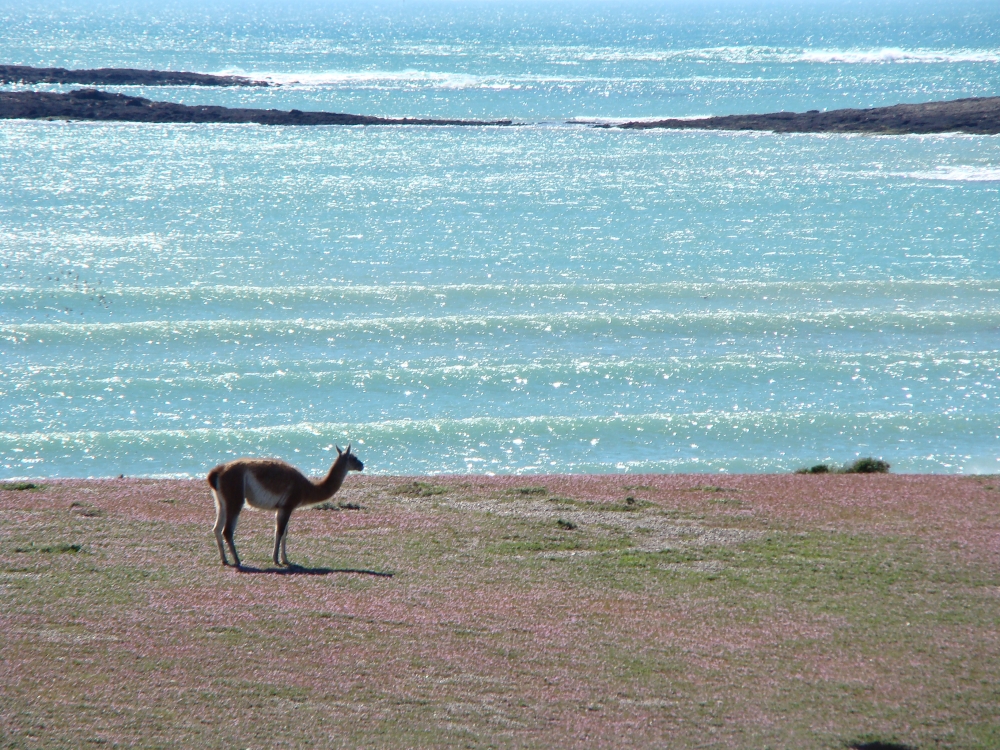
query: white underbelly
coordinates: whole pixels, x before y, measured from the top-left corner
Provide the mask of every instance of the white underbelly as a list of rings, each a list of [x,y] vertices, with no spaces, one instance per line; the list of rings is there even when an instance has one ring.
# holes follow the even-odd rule
[[[267,510],[275,509],[281,505],[288,496],[288,490],[280,494],[272,492],[263,486],[256,478],[250,470],[244,473],[244,496],[247,503],[252,507]]]

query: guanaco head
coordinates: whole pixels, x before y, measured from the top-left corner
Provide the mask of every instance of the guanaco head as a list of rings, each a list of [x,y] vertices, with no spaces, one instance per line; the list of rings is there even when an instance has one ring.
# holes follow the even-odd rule
[[[339,457],[347,461],[348,471],[362,471],[364,467],[362,462],[353,454],[351,452],[351,445],[349,444],[346,450],[342,451],[338,446],[337,449]]]

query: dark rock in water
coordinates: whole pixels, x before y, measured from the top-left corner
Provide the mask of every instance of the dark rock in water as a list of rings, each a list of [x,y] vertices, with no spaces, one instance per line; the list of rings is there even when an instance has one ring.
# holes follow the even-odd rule
[[[62,68],[40,68],[16,65],[0,65],[0,83],[18,83],[35,84],[40,83],[102,85],[106,86],[117,85],[171,86],[178,85],[219,86],[229,87],[238,86],[269,86],[268,82],[253,80],[240,76],[223,76],[186,72],[107,68],[83,70],[70,70]]]
[[[253,123],[267,125],[454,125],[466,126],[511,125],[511,120],[491,121],[402,118],[397,119],[338,113],[270,110],[213,106],[192,106],[104,92],[94,89],[80,89],[65,94],[41,92],[0,92],[0,119],[51,119],[143,122],[154,123]]]
[[[863,133],[886,134],[921,134],[955,132],[982,134],[1000,134],[1000,96],[918,104],[902,104],[889,107],[866,109],[843,109],[824,112],[813,110],[803,113],[782,112],[757,115],[736,115],[688,120],[671,119],[645,122],[639,121],[625,123],[617,126],[626,129],[649,129],[658,128],[681,129],[770,131],[780,133]]]

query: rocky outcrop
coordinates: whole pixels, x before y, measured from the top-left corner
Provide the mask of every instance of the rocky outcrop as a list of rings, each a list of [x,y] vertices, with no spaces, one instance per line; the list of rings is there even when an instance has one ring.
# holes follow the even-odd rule
[[[512,125],[510,120],[490,121],[404,118],[385,118],[348,114],[291,110],[236,108],[206,105],[192,106],[104,92],[94,89],[80,89],[65,94],[41,92],[0,92],[0,119],[48,119],[118,121],[157,123],[253,123],[267,125],[453,125],[467,126]]]
[[[460,125],[464,126],[511,125],[511,120],[486,121],[419,118],[385,118],[361,115],[311,111],[239,108],[208,105],[191,106],[81,88],[65,94],[27,91],[0,92],[0,119],[59,119],[177,123],[253,123],[269,125]],[[672,119],[628,122],[620,125],[593,124],[597,127],[631,129],[678,129],[768,131],[780,133],[834,133],[923,134],[954,132],[981,134],[1000,134],[1000,96],[866,109],[845,109],[822,112],[815,110],[803,113],[782,112],[756,115],[736,115],[695,119]],[[156,71],[125,71],[121,69],[107,69],[116,72],[149,73],[164,76],[241,80],[248,83],[217,83],[200,85],[259,85],[246,79],[190,73],[174,74]],[[162,80],[160,85],[181,84],[180,80]],[[1,72],[19,66],[0,66]],[[101,72],[97,71],[65,71],[73,73]]]
[[[617,126],[626,129],[648,129],[659,128],[678,129],[770,131],[780,133],[852,133],[919,134],[958,132],[981,134],[1000,134],[1000,97],[989,97],[917,104],[904,104],[887,107],[867,109],[844,109],[822,112],[814,110],[804,113],[783,112],[755,115],[736,115],[695,119],[673,119],[629,122]]]
[[[36,84],[41,83],[64,84],[99,85],[108,86],[119,85],[168,86],[186,85],[231,87],[236,86],[268,86],[268,82],[253,80],[240,76],[224,76],[187,72],[107,68],[80,70],[70,70],[62,68],[39,68],[15,65],[0,65],[0,83],[15,83]]]

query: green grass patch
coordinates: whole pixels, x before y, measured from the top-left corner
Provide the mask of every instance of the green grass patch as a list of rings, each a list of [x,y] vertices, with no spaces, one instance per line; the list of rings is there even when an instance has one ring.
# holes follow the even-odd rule
[[[509,494],[522,497],[541,496],[548,496],[548,489],[543,486],[526,486],[509,490]]]
[[[204,629],[205,636],[217,642],[225,643],[231,645],[238,645],[244,642],[249,635],[237,626],[211,626]]]
[[[443,486],[421,481],[414,481],[405,484],[396,486],[393,490],[393,494],[410,497],[423,498],[447,494],[450,488]]]
[[[490,537],[490,541],[481,547],[482,564],[489,566],[498,558],[540,555],[547,553],[580,552],[611,552],[632,546],[634,542],[627,533],[610,533],[606,530],[578,524],[566,518],[544,521],[522,521],[500,527]]]
[[[732,492],[740,492],[739,489],[713,485],[697,485],[697,486],[686,488],[682,491],[691,492],[707,492],[711,493]]]
[[[555,496],[548,498],[548,501],[555,504],[569,505],[573,506],[577,505],[579,501],[569,497],[561,496]]]
[[[4,482],[0,483],[0,490],[7,491],[40,491],[45,489],[47,485],[24,481],[20,481],[18,482]]]
[[[567,506],[582,510],[605,512],[629,512],[643,509],[654,505],[649,501],[630,495],[619,501],[613,502],[584,501],[562,496],[555,496],[548,498],[549,502],[562,506]]]
[[[711,501],[717,504],[731,506],[743,506],[744,504],[743,500],[733,497],[713,497]]]

